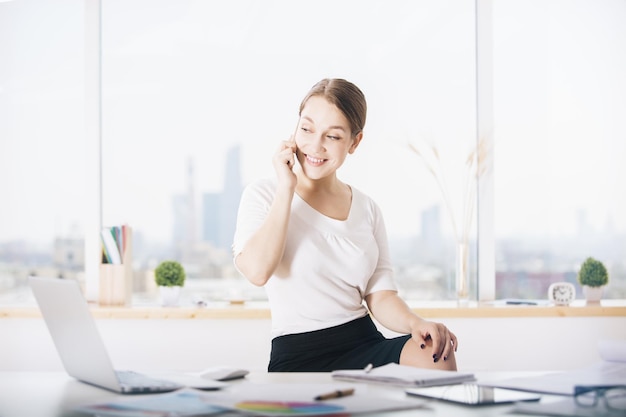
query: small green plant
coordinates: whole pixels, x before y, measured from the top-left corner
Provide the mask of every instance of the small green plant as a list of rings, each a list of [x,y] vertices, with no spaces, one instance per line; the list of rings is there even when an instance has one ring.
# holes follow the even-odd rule
[[[603,263],[589,256],[582,265],[578,275],[578,280],[581,285],[585,285],[591,287],[598,287],[606,285],[608,282],[608,273],[606,268]]]
[[[155,270],[155,281],[158,286],[164,286],[168,287],[177,286],[183,286],[186,276],[184,269],[178,261],[164,261],[159,264]]]

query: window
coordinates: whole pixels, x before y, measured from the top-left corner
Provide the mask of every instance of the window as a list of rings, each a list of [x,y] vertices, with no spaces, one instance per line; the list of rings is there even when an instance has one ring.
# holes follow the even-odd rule
[[[0,68],[0,123],[0,193],[2,200],[0,207],[0,304],[22,303],[31,298],[26,279],[29,274],[66,277],[82,280],[84,265],[83,243],[84,181],[84,79],[83,6],[81,1],[50,2],[40,1],[0,2],[0,54],[2,61]]]
[[[496,294],[500,298],[545,298],[551,282],[566,281],[577,284],[577,272],[588,255],[601,260],[609,270],[610,284],[605,290],[604,298],[626,298],[626,194],[621,180],[626,177],[626,169],[622,160],[626,154],[626,119],[626,51],[626,4],[618,1],[519,1],[494,2],[494,96],[496,140],[495,163]]]
[[[263,299],[265,290],[254,287],[234,271],[230,248],[241,189],[254,178],[274,175],[270,160],[280,141],[288,138],[296,125],[298,106],[306,91],[321,78],[336,76],[352,80],[365,91],[369,107],[364,142],[341,169],[344,180],[372,196],[382,206],[397,268],[397,279],[406,297],[417,299],[454,299],[454,245],[450,243],[451,226],[441,200],[439,188],[420,157],[409,150],[408,143],[420,146],[427,141],[438,148],[452,189],[466,156],[475,141],[475,111],[474,4],[463,1],[435,2],[394,1],[288,2],[239,1],[146,2],[108,1],[103,3],[103,224],[129,223],[135,231],[134,258],[137,293],[150,299],[155,293],[150,272],[161,259],[174,258],[182,262],[189,274],[184,291],[191,297],[213,300],[234,298]]]
[[[626,197],[619,180],[626,175],[619,159],[625,154],[626,72],[626,8],[621,0],[480,1],[309,1],[135,1],[109,0],[102,2],[101,62],[102,222],[105,227],[128,223],[134,230],[134,302],[154,302],[156,295],[151,272],[162,259],[181,260],[189,275],[184,294],[188,300],[265,299],[264,291],[249,284],[234,271],[229,247],[241,188],[256,177],[273,175],[270,159],[279,141],[288,138],[296,124],[298,104],[310,86],[323,77],[345,77],[364,90],[369,106],[364,142],[341,170],[342,179],[372,196],[384,211],[399,286],[405,298],[413,300],[455,300],[456,235],[467,229],[471,291],[476,294],[480,248],[495,251],[495,297],[544,298],[551,281],[575,281],[577,267],[589,255],[606,263],[611,281],[604,298],[626,298]],[[0,303],[23,303],[31,296],[24,279],[28,274],[59,275],[84,280],[86,223],[93,219],[92,187],[83,174],[91,169],[85,137],[85,12],[82,0],[50,4],[33,0],[0,3],[0,114],[0,194]],[[493,195],[478,197],[466,160],[482,144],[477,139],[477,83],[476,4],[490,8],[493,101]],[[483,198],[493,199],[494,237],[479,242],[480,228],[476,216]],[[481,285],[492,283],[493,277],[480,276]]]

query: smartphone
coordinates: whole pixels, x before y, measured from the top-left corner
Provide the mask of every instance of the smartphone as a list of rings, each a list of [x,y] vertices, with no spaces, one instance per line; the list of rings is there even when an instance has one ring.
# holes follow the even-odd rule
[[[458,404],[475,406],[486,405],[508,404],[520,401],[537,401],[541,398],[538,394],[499,388],[485,387],[474,384],[459,384],[453,385],[407,389],[406,394],[429,399],[434,399]]]

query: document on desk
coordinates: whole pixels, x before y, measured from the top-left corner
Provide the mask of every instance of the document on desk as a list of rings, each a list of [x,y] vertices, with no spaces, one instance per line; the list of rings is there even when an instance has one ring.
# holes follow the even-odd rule
[[[603,360],[592,366],[570,371],[549,373],[540,376],[512,378],[503,380],[491,381],[480,381],[478,385],[557,395],[573,395],[575,385],[611,385],[626,384],[626,341],[600,341],[598,345],[600,355]]]
[[[332,377],[339,380],[353,381],[386,384],[407,387],[421,387],[458,384],[459,383],[476,381],[473,373],[465,372],[430,369],[426,369],[400,365],[393,363],[388,364],[370,369],[356,370],[337,370],[332,372]]]
[[[413,409],[423,407],[427,402],[420,399],[412,402],[413,398],[405,397],[401,399],[389,398],[370,390],[368,386],[362,385],[332,382],[324,383],[256,383],[248,382],[234,385],[228,391],[207,393],[213,397],[213,404],[225,407],[235,411],[256,416],[272,417],[290,415],[353,415],[361,413],[377,413],[385,411]],[[335,392],[345,392],[351,394],[334,396],[328,394]],[[322,401],[318,398],[327,398]]]
[[[76,408],[76,411],[89,414],[100,417],[164,417],[179,416],[208,415],[219,414],[229,410],[223,407],[214,405],[209,401],[205,401],[203,391],[199,391],[187,388],[178,391],[162,394],[152,394],[148,396],[136,397],[122,397],[105,402],[99,403],[81,405]]]
[[[367,386],[356,387],[344,384],[330,383],[253,383],[245,381],[219,391],[204,391],[185,389],[170,393],[144,396],[138,398],[124,397],[97,404],[83,405],[75,410],[103,417],[160,417],[206,415],[212,415],[222,413],[232,413],[262,417],[275,417],[289,415],[312,416],[335,415],[354,415],[360,413],[366,413],[421,408],[426,401],[409,398],[398,400],[370,394]],[[335,392],[349,392],[349,395],[329,396]],[[328,398],[322,400],[315,398]]]

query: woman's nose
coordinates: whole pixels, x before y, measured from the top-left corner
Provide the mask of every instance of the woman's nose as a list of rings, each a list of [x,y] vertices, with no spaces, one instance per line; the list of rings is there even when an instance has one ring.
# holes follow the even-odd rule
[[[320,152],[324,150],[323,142],[324,140],[324,135],[322,134],[320,135],[315,135],[313,140],[312,141],[311,146],[312,150],[316,152]]]

